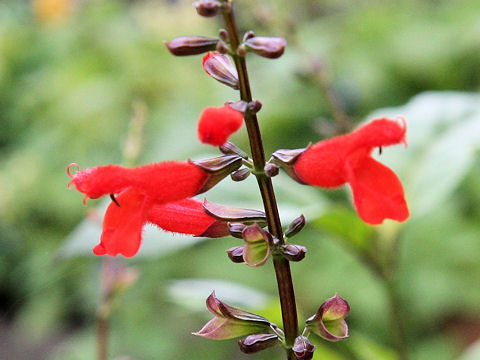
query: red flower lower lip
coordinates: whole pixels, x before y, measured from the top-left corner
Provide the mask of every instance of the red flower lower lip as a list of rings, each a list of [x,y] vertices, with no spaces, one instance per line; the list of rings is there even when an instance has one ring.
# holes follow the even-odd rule
[[[405,122],[399,122],[387,119],[377,119],[349,134],[322,141],[305,150],[298,158],[293,165],[294,174],[306,184],[328,188],[337,187],[349,182],[352,189],[355,207],[361,218],[366,222],[373,225],[381,224],[387,218],[399,221],[405,221],[409,215],[402,185],[394,172],[371,157],[371,153],[374,148],[402,143],[406,143],[405,137],[406,127]]]

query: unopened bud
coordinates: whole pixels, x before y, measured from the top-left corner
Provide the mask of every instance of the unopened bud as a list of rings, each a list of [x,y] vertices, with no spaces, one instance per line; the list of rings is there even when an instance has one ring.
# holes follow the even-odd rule
[[[273,177],[279,174],[279,166],[271,163],[267,163],[264,168],[265,174],[269,177]]]
[[[304,336],[298,336],[295,340],[294,345],[292,349],[295,355],[298,360],[309,360],[313,358],[313,355],[316,348],[310,341],[309,339]]]
[[[237,171],[230,175],[232,180],[237,182],[245,180],[250,174],[251,173],[250,169],[246,168],[245,168]]]
[[[227,250],[227,254],[231,261],[235,263],[244,263],[243,254],[244,250],[244,246],[236,246],[238,247],[234,247]]]
[[[247,52],[247,50],[245,46],[244,45],[240,45],[237,49],[236,54],[237,52],[237,55],[241,57],[245,57],[245,56]]]
[[[242,41],[244,42],[251,38],[255,37],[255,33],[251,30],[245,33]]]
[[[194,2],[194,4],[193,4],[196,9],[197,13],[201,16],[207,17],[211,17],[215,16],[218,12],[221,6],[221,2],[216,0],[201,0]]]
[[[306,247],[298,245],[290,244],[282,246],[282,255],[290,261],[297,262],[303,260],[307,251]]]
[[[215,79],[220,82],[235,89],[239,89],[238,80],[238,75],[236,70],[234,66],[230,60],[227,56],[216,52],[212,52],[203,57],[203,67],[206,72]]]
[[[278,37],[252,37],[245,40],[243,44],[246,46],[247,50],[255,52],[256,54],[267,58],[274,59],[280,57],[284,52],[286,44],[286,40],[282,38]]]
[[[284,234],[286,238],[290,238],[294,236],[300,232],[304,227],[306,223],[306,220],[303,214],[299,216],[299,217],[292,221],[288,228],[285,232],[285,234]]]
[[[218,41],[218,43],[216,45],[216,51],[217,51],[222,54],[227,54],[229,50],[228,47],[228,45],[223,41]]]
[[[260,111],[262,107],[262,103],[258,100],[255,99],[250,102],[249,102],[247,107],[250,112],[256,113]]]
[[[247,226],[242,223],[228,223],[229,231],[232,236],[241,239],[243,239],[242,232],[243,234],[243,231],[246,227]]]
[[[247,354],[254,353],[261,351],[269,347],[274,346],[279,343],[278,336],[275,334],[255,334],[249,336],[242,340],[239,340],[238,343],[241,351]]]
[[[228,42],[229,40],[229,34],[227,30],[225,29],[220,29],[219,32],[219,36],[223,41]]]
[[[218,39],[209,37],[199,36],[182,36],[165,43],[168,49],[173,55],[178,56],[184,56],[195,55],[203,53],[214,50],[217,48]]]

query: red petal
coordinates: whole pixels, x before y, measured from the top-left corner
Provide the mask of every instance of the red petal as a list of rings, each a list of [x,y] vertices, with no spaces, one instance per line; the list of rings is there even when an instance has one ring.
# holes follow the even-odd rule
[[[369,153],[373,148],[381,146],[387,146],[402,143],[406,143],[405,135],[406,133],[406,123],[404,119],[400,118],[397,120],[392,120],[385,118],[381,118],[372,121],[362,126],[350,134],[353,147],[354,149],[362,148],[366,148]]]
[[[196,166],[188,162],[172,161],[147,165],[130,169],[121,166],[111,165],[90,168],[76,172],[71,181],[79,191],[91,198],[96,198],[113,193],[119,193],[129,187],[133,186],[143,190],[144,194],[160,202],[166,202],[175,201],[193,196],[201,189],[207,178],[207,174]]]
[[[366,222],[373,225],[381,224],[383,220],[387,218],[399,221],[404,221],[408,218],[409,214],[408,208],[404,196],[404,191],[401,183],[396,174],[390,169],[370,157],[366,157],[361,161],[357,162],[354,167],[348,160],[346,165],[348,176],[348,181],[352,188],[355,206],[360,217]]]
[[[198,125],[198,135],[201,142],[207,144],[218,146],[223,145],[233,133],[237,131],[241,126],[243,122],[243,114],[240,112],[233,109],[228,106],[218,107],[220,108],[210,107],[204,109],[200,117]]]
[[[115,198],[120,205],[120,207],[113,202],[109,206],[106,211],[103,223],[103,230],[100,244],[94,248],[94,254],[101,255],[107,254],[113,256],[120,254],[126,257],[133,257],[138,251],[141,241],[142,228],[146,221],[146,216],[152,205],[152,200],[144,195],[139,189],[131,188],[126,190]]]
[[[186,199],[165,204],[154,204],[147,215],[147,221],[152,223],[167,231],[186,234],[197,235],[204,233],[206,229],[212,225],[216,220],[205,213],[202,202],[191,199]]]

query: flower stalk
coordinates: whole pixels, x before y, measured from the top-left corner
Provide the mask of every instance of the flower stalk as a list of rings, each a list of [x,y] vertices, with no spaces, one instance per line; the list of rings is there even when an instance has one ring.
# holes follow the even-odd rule
[[[244,114],[244,118],[247,130],[254,167],[254,174],[256,177],[261,194],[265,210],[269,231],[278,239],[283,243],[283,232],[272,183],[270,178],[265,175],[264,168],[266,165],[262,139],[258,121],[255,112],[246,110]],[[286,345],[288,346],[287,353],[287,358],[291,360],[297,359],[291,349],[298,334],[298,323],[295,296],[289,262],[283,257],[279,255],[274,255],[273,260],[277,281],[281,306]],[[246,61],[244,56],[239,56],[236,52],[240,45],[240,39],[234,15],[233,5],[229,1],[228,6],[222,6],[222,14],[228,33],[235,66],[237,70],[239,82],[240,99],[248,103],[252,102],[252,97],[247,68]]]

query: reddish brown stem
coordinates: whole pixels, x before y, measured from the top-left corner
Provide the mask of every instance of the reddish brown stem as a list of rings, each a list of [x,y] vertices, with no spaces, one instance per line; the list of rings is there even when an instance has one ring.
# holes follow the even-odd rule
[[[265,157],[260,129],[256,114],[252,112],[246,111],[244,117],[249,139],[254,166],[258,184],[261,194],[267,218],[269,230],[273,235],[281,241],[283,241],[283,233],[280,219],[272,183],[270,178],[266,176],[264,171],[265,163]],[[280,256],[274,256],[273,262],[274,264],[281,305],[286,344],[290,349],[287,350],[287,358],[291,360],[297,359],[291,349],[295,339],[298,335],[298,324],[295,297],[289,262],[284,258]],[[240,97],[242,101],[251,102],[252,98],[246,63],[245,58],[234,54],[233,57],[239,78]],[[223,8],[223,15],[229,36],[231,48],[234,53],[240,44],[240,40],[232,6]]]

